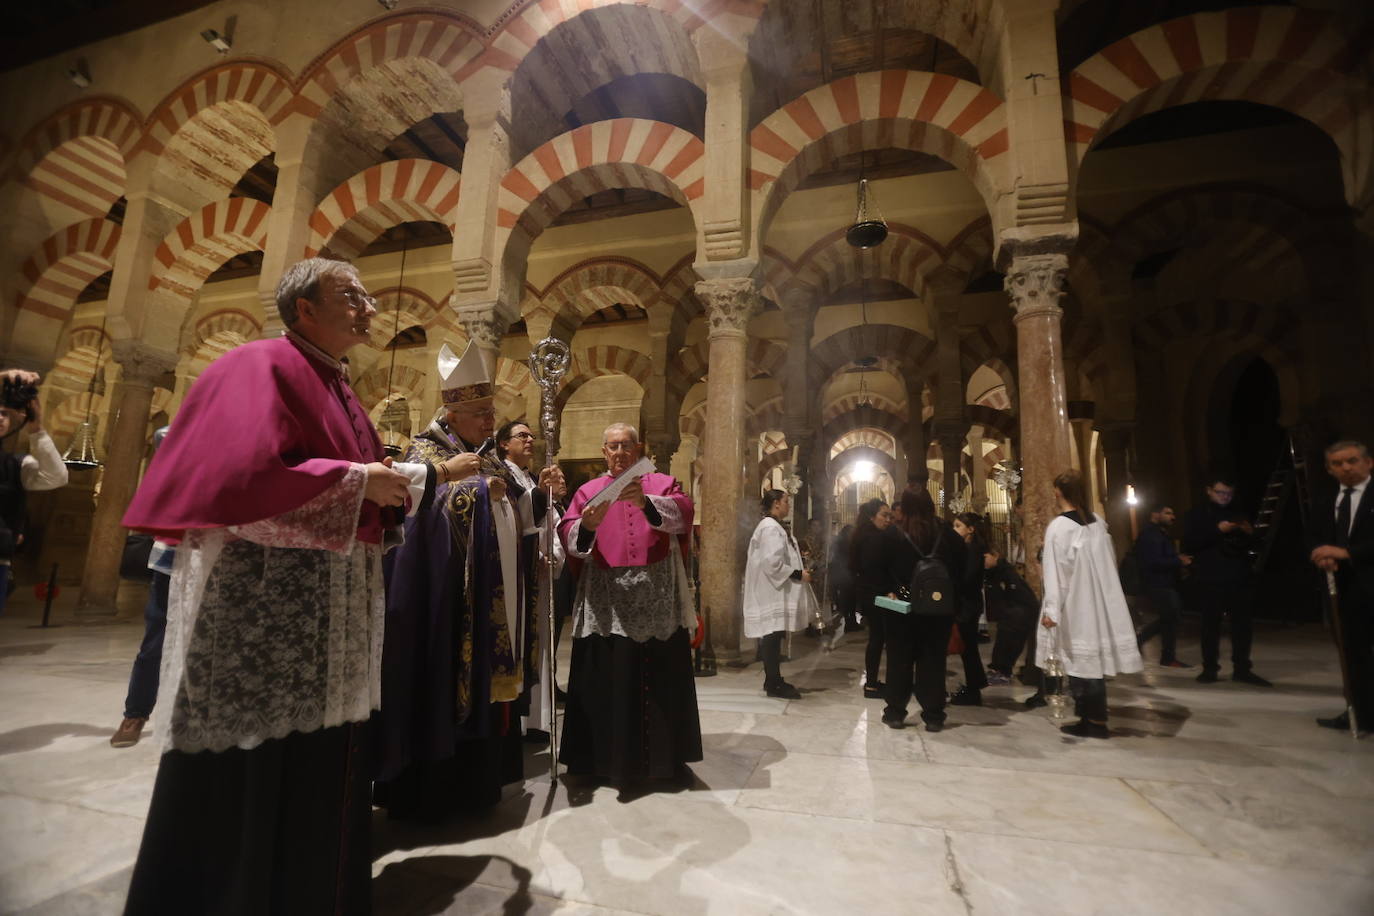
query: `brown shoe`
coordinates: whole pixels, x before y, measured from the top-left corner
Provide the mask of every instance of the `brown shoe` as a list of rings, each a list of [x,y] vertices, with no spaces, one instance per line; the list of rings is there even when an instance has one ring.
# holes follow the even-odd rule
[[[110,739],[111,746],[115,748],[124,748],[134,746],[139,742],[143,728],[148,720],[144,718],[124,718],[116,731]]]

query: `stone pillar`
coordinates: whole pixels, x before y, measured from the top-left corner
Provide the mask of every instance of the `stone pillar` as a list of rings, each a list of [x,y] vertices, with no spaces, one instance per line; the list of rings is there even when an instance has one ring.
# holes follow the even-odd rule
[[[114,389],[109,415],[112,419],[99,496],[92,524],[91,535],[76,613],[78,617],[91,618],[115,615],[119,567],[124,544],[122,517],[134,493],[143,461],[154,386],[172,384],[170,376],[177,362],[176,355],[155,350],[135,341],[121,340],[113,344],[114,359],[121,365],[120,377]]]
[[[986,466],[983,459],[983,426],[975,424],[971,426],[967,438],[968,447],[971,455],[971,510],[985,515],[988,506]]]
[[[492,299],[496,290],[505,289],[515,301],[507,315],[507,325],[515,318],[522,287],[524,265],[496,264],[497,203],[500,183],[512,166],[509,133],[510,103],[509,91],[502,84],[509,76],[496,68],[487,68],[471,77],[464,91],[464,116],[469,131],[464,153],[461,194],[456,208],[452,253],[455,287],[455,303],[460,306]]]
[[[264,258],[259,277],[258,296],[264,307],[263,339],[279,336],[284,329],[275,301],[276,286],[288,267],[305,256],[311,235],[310,219],[316,206],[333,188],[325,186],[330,179],[321,173],[320,160],[325,151],[309,151],[309,143],[314,120],[300,114],[293,114],[276,128],[277,146],[274,159],[278,172],[268,227],[268,243],[264,249]]]
[[[1104,484],[1103,500],[1107,521],[1118,559],[1129,549],[1133,540],[1131,517],[1131,507],[1126,503],[1127,486],[1131,484],[1130,449],[1133,427],[1129,423],[1102,428],[1099,432],[1106,464],[1107,478]]]
[[[801,482],[798,490],[793,499],[793,517],[800,532],[804,533],[809,519],[817,514],[812,507],[812,480],[813,468],[812,459],[815,448],[815,435],[808,433],[799,433],[795,435],[787,433],[787,441],[796,453],[795,472]]]
[[[943,468],[943,488],[945,497],[942,509],[946,518],[951,518],[953,514],[949,504],[961,494],[960,478],[962,453],[967,438],[963,430],[956,428],[939,430],[936,437],[940,445]]]
[[[1041,580],[1039,553],[1047,524],[1059,512],[1052,488],[1053,478],[1071,467],[1071,442],[1067,412],[1061,334],[1062,300],[1067,269],[1066,254],[1034,254],[1012,256],[1004,284],[1015,310],[1020,406],[1020,449],[1023,467],[1024,542],[1028,569],[1033,585],[1038,588]]]
[[[784,409],[784,431],[788,445],[796,455],[795,472],[803,483],[793,499],[793,515],[802,533],[810,514],[810,473],[813,466],[811,460],[816,434],[818,413],[809,381],[810,365],[810,348],[814,325],[815,297],[810,288],[793,288],[783,295],[783,310],[788,329],[788,346],[783,389]]]
[[[652,372],[645,389],[641,409],[641,420],[644,440],[651,447],[648,453],[653,456],[660,472],[669,474],[672,457],[681,441],[678,417],[670,414],[670,401],[667,382],[666,369],[672,356],[670,342],[675,310],[673,303],[661,302],[649,310],[649,338]]]
[[[927,446],[924,427],[924,386],[921,381],[908,377],[906,381],[909,420],[907,440],[904,444],[906,450],[908,480],[928,480],[929,474],[927,467]]]
[[[747,326],[751,317],[760,309],[761,301],[755,282],[748,278],[721,278],[698,281],[695,292],[704,304],[709,325],[709,368],[707,386],[707,417],[712,433],[705,441],[702,509],[701,590],[702,606],[707,616],[711,642],[718,659],[729,661],[738,657],[742,630],[738,595],[742,576],[742,522],[754,518],[753,506],[742,499],[746,471],[742,432],[746,428]]]

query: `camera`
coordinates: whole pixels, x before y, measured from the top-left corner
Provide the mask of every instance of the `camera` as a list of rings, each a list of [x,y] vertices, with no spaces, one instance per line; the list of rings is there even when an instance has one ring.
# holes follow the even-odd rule
[[[6,376],[0,386],[0,406],[14,410],[21,413],[27,414],[30,402],[39,397],[37,386]]]

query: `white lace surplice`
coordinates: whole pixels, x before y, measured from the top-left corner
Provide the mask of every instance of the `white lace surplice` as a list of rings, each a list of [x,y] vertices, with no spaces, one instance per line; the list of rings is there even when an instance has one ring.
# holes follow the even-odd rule
[[[675,537],[666,559],[643,567],[603,567],[593,562],[586,563],[580,578],[574,606],[573,636],[577,638],[593,635],[621,635],[637,643],[654,639],[667,640],[680,626],[694,632],[696,621],[689,584]],[[686,525],[675,501],[667,497],[649,495],[663,522],[656,529],[675,536],[685,531]],[[580,518],[568,531],[569,551],[576,556],[587,558],[594,552],[594,545],[584,554],[575,550],[581,527]]]
[[[155,716],[163,750],[185,751],[251,749],[266,740],[367,719],[379,707],[384,604],[380,546],[355,541],[356,527],[366,482],[366,469],[355,463],[338,483],[293,512],[234,528],[190,531],[178,550],[171,583],[160,689]]]

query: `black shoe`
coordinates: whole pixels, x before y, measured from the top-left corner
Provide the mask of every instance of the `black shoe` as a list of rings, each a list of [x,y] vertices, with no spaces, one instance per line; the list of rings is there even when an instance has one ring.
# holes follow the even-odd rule
[[[1042,694],[1036,693],[1029,697],[1024,702],[1024,706],[1028,709],[1044,708],[1048,705],[1047,701]]]
[[[949,705],[962,706],[981,706],[981,694],[979,690],[972,690],[965,685],[960,687],[954,694],[950,695],[948,701]]]
[[[901,729],[905,728],[905,715],[889,712],[885,712],[882,717],[882,722],[890,728],[895,729]]]
[[[798,689],[794,686],[785,682],[784,682],[765,688],[766,695],[770,697],[786,699],[800,699],[801,695]]]
[[[926,730],[933,733],[942,731],[944,727],[944,721],[926,721],[925,726]]]
[[[1200,683],[1216,683],[1218,680],[1218,672],[1213,669],[1205,669],[1196,677],[1196,681]]]
[[[871,684],[865,684],[863,688],[863,696],[866,698],[882,698],[885,696],[886,686],[882,681],[877,681]]]
[[[1341,713],[1336,716],[1328,718],[1316,717],[1316,722],[1319,726],[1344,731],[1349,731],[1350,727],[1350,723],[1348,713]]]
[[[1231,679],[1234,682],[1244,683],[1260,687],[1274,687],[1272,682],[1250,671],[1233,672]]]
[[[555,703],[566,703],[567,697],[567,693],[563,688],[555,686]]]
[[[1106,739],[1110,737],[1110,731],[1106,725],[1092,722],[1085,719],[1071,725],[1061,726],[1060,732],[1074,737]]]

